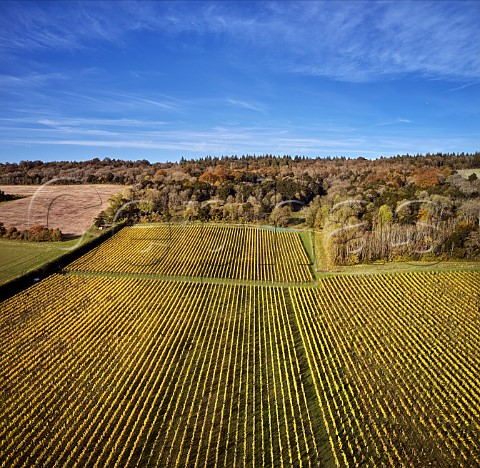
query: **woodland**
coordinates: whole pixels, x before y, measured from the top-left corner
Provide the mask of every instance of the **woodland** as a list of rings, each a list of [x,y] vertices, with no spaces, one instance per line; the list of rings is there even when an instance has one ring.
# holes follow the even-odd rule
[[[341,265],[382,260],[428,259],[434,258],[479,259],[480,252],[480,152],[472,154],[452,154],[400,155],[372,160],[361,157],[309,158],[296,156],[250,155],[185,159],[175,162],[151,163],[147,160],[129,161],[107,158],[76,162],[63,161],[54,162],[26,161],[0,164],[0,185],[43,184],[54,180],[59,184],[104,183],[126,185],[124,192],[111,198],[109,207],[100,213],[94,222],[100,227],[123,219],[129,222],[210,222],[237,224],[249,223],[314,230],[320,234],[332,263]]]

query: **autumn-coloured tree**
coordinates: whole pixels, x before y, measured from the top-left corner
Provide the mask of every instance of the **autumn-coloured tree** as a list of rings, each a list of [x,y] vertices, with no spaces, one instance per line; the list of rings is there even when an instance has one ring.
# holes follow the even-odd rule
[[[439,178],[440,172],[438,169],[430,168],[428,169],[422,170],[416,173],[414,177],[415,179],[415,183],[418,187],[423,188],[428,188],[434,186],[440,185],[440,180]]]

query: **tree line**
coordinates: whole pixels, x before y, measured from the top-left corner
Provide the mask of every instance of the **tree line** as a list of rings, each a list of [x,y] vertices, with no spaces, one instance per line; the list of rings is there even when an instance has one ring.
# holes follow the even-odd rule
[[[60,242],[63,238],[62,232],[57,228],[48,228],[42,225],[34,225],[28,229],[22,230],[17,229],[15,226],[9,226],[7,229],[1,221],[0,223],[0,238],[15,240],[38,242]]]
[[[151,163],[146,160],[127,161],[105,158],[79,162],[22,162],[18,164],[0,164],[0,183],[37,184],[58,178],[60,183],[117,183],[129,186],[124,194],[112,197],[110,207],[99,215],[95,223],[100,226],[124,219],[132,221],[188,221],[271,224],[277,226],[296,226],[316,229],[321,233],[333,263],[344,264],[368,261],[434,257],[479,258],[480,184],[476,169],[480,168],[480,152],[470,154],[451,154],[401,155],[373,160],[362,158],[308,158],[296,156],[252,155],[182,159],[177,162]]]

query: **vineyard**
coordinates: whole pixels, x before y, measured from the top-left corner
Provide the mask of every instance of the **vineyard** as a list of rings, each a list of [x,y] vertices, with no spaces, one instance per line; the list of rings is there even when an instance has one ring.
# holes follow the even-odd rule
[[[313,279],[310,267],[310,261],[305,251],[300,238],[296,233],[247,227],[196,225],[181,225],[142,226],[123,229],[108,241],[92,251],[69,266],[71,270],[102,272],[116,272],[157,274],[171,276],[183,276],[225,278],[241,280],[292,282],[305,282]]]
[[[480,465],[480,348],[480,272],[432,272],[361,276],[333,276],[312,284],[308,260],[297,234],[246,227],[164,226],[126,228],[69,266],[65,272],[51,276],[0,304],[0,374],[1,378],[0,435],[0,466],[139,467],[230,466],[400,466],[471,467]]]
[[[1,363],[3,396],[0,459],[5,466],[230,466],[314,464],[321,460],[322,430],[315,401],[309,400],[302,376],[302,363],[295,345],[294,327],[287,313],[285,292],[282,288],[207,284],[149,280],[100,278],[56,275],[2,304]],[[67,290],[68,300],[58,292]]]
[[[320,289],[303,290],[291,288],[290,292],[315,385],[317,396],[323,409],[323,420],[331,435],[331,446],[339,465],[356,466],[365,463],[370,466],[480,466],[480,384],[478,377],[480,370],[480,277],[478,273],[432,273],[361,277],[355,276],[334,277],[323,281]]]

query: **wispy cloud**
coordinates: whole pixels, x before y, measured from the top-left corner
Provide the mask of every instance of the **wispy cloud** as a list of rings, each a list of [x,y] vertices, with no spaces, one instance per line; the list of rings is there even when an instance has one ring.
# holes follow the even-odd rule
[[[40,49],[71,50],[85,49],[97,40],[111,41],[120,40],[132,19],[119,13],[121,5],[106,5],[99,2],[90,2],[74,4],[67,4],[23,2],[3,2],[0,6],[0,43],[5,50],[36,50]]]
[[[475,82],[466,83],[466,84],[452,88],[451,88],[447,91],[452,92],[460,90],[476,85],[480,83],[479,81],[475,81]]]
[[[147,112],[162,111],[166,113],[177,113],[183,111],[187,103],[177,98],[156,92],[133,92],[106,86],[98,87],[102,85],[101,80],[93,80],[93,86],[83,86],[83,82],[72,71],[71,76],[63,73],[35,74],[14,76],[10,75],[0,75],[0,92],[4,92],[4,104],[6,99],[15,100],[17,105],[13,102],[11,107],[16,113],[18,108],[38,112],[40,105],[53,109],[75,109],[77,113],[86,110],[90,114],[94,113],[99,109],[107,109],[111,112],[120,112],[124,114],[128,112],[140,113]]]
[[[480,18],[480,9],[477,2],[460,1],[450,2],[367,2],[361,1],[323,2],[269,2],[246,5],[232,2],[86,2],[78,4],[39,4],[7,3],[0,6],[0,47],[5,50],[28,50],[42,48],[71,50],[87,48],[101,41],[113,42],[122,47],[128,34],[144,30],[170,35],[191,32],[198,34],[213,34],[228,37],[230,47],[248,46],[271,64],[284,72],[318,75],[346,81],[370,81],[385,77],[398,77],[407,74],[419,74],[430,78],[475,79],[480,77],[480,56],[475,38]]]
[[[85,154],[92,148],[146,150],[156,154],[187,152],[225,154],[255,152],[302,154],[390,154],[442,150],[478,150],[478,107],[473,97],[480,79],[480,56],[475,38],[480,12],[476,2],[358,1],[253,2],[0,2],[0,158],[7,158],[12,144],[21,159],[24,148],[43,148],[45,152]]]
[[[466,79],[480,76],[480,56],[477,45],[472,39],[480,18],[480,10],[475,2],[358,2],[333,2],[310,5],[310,17],[292,15],[291,4],[284,5],[282,17],[290,13],[291,22],[284,25],[286,33],[279,38],[291,50],[286,62],[290,62],[291,70],[300,73],[326,76],[347,81],[370,81],[387,77],[394,78],[416,73],[431,78],[437,77]]]
[[[215,126],[194,130],[186,130],[166,125],[162,127],[149,126],[147,121],[144,126],[139,128],[134,120],[134,127],[123,126],[117,130],[97,129],[85,122],[79,127],[64,126],[47,120],[42,122],[38,128],[24,131],[19,127],[15,128],[14,137],[10,131],[1,136],[4,143],[20,146],[70,147],[89,148],[93,151],[99,148],[112,151],[134,149],[161,152],[173,152],[178,155],[186,152],[199,155],[212,154],[220,155],[256,153],[299,154],[312,156],[343,155],[377,157],[383,155],[387,156],[399,153],[408,153],[447,151],[455,151],[459,148],[471,145],[474,140],[473,134],[453,137],[426,137],[421,134],[400,137],[394,133],[390,134],[351,133],[348,128],[343,132],[333,136],[327,132],[323,134],[313,128],[294,126],[283,127],[279,126]]]
[[[34,73],[22,75],[14,75],[6,74],[0,75],[0,88],[13,87],[35,87],[42,86],[48,83],[67,79],[66,75],[61,73],[57,73]]]
[[[413,123],[413,121],[409,119],[403,118],[397,118],[397,119],[389,121],[381,122],[374,125],[379,126],[386,126],[404,124],[409,124]]]
[[[212,33],[225,35],[247,45],[284,72],[319,75],[346,81],[370,81],[385,77],[395,78],[410,74],[418,74],[431,78],[467,79],[480,77],[480,55],[474,38],[480,19],[480,10],[476,2],[421,2],[413,1],[391,2],[353,1],[331,2],[326,1],[286,2],[257,3],[256,8],[244,8],[233,3],[200,3],[198,7],[185,9],[184,5],[170,6],[169,15],[163,15],[161,11],[156,11],[150,22],[151,27],[166,28],[177,32],[194,31],[198,34]]]
[[[68,126],[72,127],[77,126],[79,127],[88,126],[129,127],[143,127],[163,125],[168,123],[164,121],[159,121],[132,119],[127,119],[123,118],[119,119],[107,119],[85,118],[63,118],[54,120],[50,119],[44,119],[36,120],[32,118],[30,119],[10,119],[10,120],[23,122],[27,121],[31,123],[36,122],[42,125],[45,125],[53,127],[61,127]],[[6,120],[8,119],[0,119],[0,122]]]
[[[230,105],[244,109],[250,110],[258,112],[264,112],[264,108],[261,106],[257,104],[243,100],[231,99],[230,98],[225,101]]]

